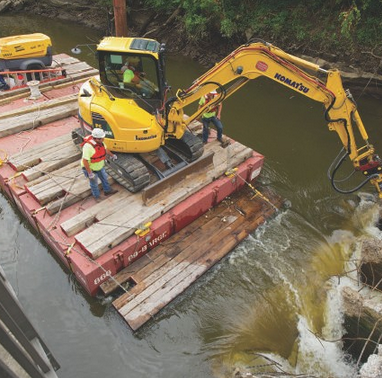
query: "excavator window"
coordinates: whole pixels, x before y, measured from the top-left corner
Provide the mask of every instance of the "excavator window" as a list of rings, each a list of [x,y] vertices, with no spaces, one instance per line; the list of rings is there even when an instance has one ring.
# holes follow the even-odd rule
[[[140,97],[147,100],[153,99],[160,100],[157,60],[150,55],[121,53],[119,52],[108,52],[102,51],[99,55],[100,78],[102,83],[111,91],[114,96],[121,98],[135,98]]]

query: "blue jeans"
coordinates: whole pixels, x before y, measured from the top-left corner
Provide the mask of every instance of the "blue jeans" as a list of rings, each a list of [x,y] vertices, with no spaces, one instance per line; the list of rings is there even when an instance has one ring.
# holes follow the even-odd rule
[[[96,175],[93,179],[89,179],[88,173],[85,168],[82,168],[84,174],[87,179],[88,177],[92,194],[96,199],[100,197],[100,191],[98,185],[98,178],[100,179],[103,189],[104,192],[110,192],[111,188],[108,182],[108,176],[104,167],[101,170],[92,172]]]
[[[217,131],[217,139],[221,141],[222,137],[223,126],[220,120],[215,116],[208,118],[202,118],[203,130],[202,136],[203,138],[203,142],[207,144],[209,133],[209,123],[212,122],[215,127]]]

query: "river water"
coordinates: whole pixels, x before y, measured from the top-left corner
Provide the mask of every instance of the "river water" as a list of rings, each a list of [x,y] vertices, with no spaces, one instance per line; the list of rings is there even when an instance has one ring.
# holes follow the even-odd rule
[[[273,82],[261,79],[250,83],[224,103],[222,119],[226,134],[264,154],[267,160],[260,180],[286,199],[288,205],[240,245],[225,259],[139,331],[135,335],[116,313],[109,302],[88,296],[72,276],[59,262],[39,237],[9,204],[4,196],[0,195],[0,261],[27,314],[61,365],[58,375],[62,378],[191,377],[231,377],[233,369],[238,366],[252,367],[272,360],[286,372],[311,374],[317,377],[351,377],[355,375],[354,363],[342,352],[340,343],[330,342],[342,336],[342,319],[339,292],[341,285],[352,284],[351,277],[337,278],[345,270],[355,269],[348,260],[358,251],[363,235],[381,236],[374,225],[378,215],[378,205],[369,199],[373,189],[367,186],[360,195],[340,195],[332,189],[326,175],[327,168],[342,147],[336,134],[328,131],[321,106]],[[101,34],[73,23],[49,19],[16,15],[8,16],[0,15],[0,36],[34,32],[42,32],[51,36],[56,53],[69,52],[73,45],[98,41]],[[174,89],[188,87],[205,69],[181,56],[168,56],[168,78]],[[381,127],[382,109],[377,100],[363,96],[357,97],[361,117],[377,150],[381,151]],[[86,48],[79,58],[95,65],[92,53]],[[259,359],[259,353],[269,359]]]

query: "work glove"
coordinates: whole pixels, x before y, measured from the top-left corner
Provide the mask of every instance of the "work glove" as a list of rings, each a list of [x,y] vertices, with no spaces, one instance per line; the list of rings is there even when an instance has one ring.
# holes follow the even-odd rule
[[[93,172],[89,172],[91,173],[88,173],[88,176],[89,180],[93,180],[95,178],[95,174]]]
[[[111,161],[116,161],[117,160],[117,156],[118,155],[114,154],[110,157]]]

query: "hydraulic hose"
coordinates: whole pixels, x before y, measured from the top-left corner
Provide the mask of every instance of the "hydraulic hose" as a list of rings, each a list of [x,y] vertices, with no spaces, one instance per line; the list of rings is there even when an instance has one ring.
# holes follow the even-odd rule
[[[333,170],[332,174],[329,173],[330,171],[331,166],[332,168],[334,161],[331,165],[328,171],[328,176],[330,180],[332,187],[338,192],[342,194],[350,194],[355,192],[359,190],[371,180],[371,179],[379,177],[379,174],[375,174],[371,175],[358,185],[352,189],[346,190],[341,189],[336,186],[335,174],[345,159],[350,155],[347,151],[339,160],[334,169]],[[335,160],[339,157],[337,156]]]
[[[189,92],[188,93],[186,89],[184,92],[183,90],[181,95],[182,99],[185,99],[189,97],[199,91],[200,88],[206,85],[214,85],[220,89],[220,94],[219,98],[216,102],[216,105],[220,103],[225,99],[226,95],[226,91],[224,87],[219,83],[217,82],[210,81],[208,82],[202,83],[193,90]],[[168,117],[172,104],[178,100],[177,96],[173,96],[166,101],[164,106],[165,112],[164,116],[165,120],[165,124],[164,129],[166,133],[168,129]]]

